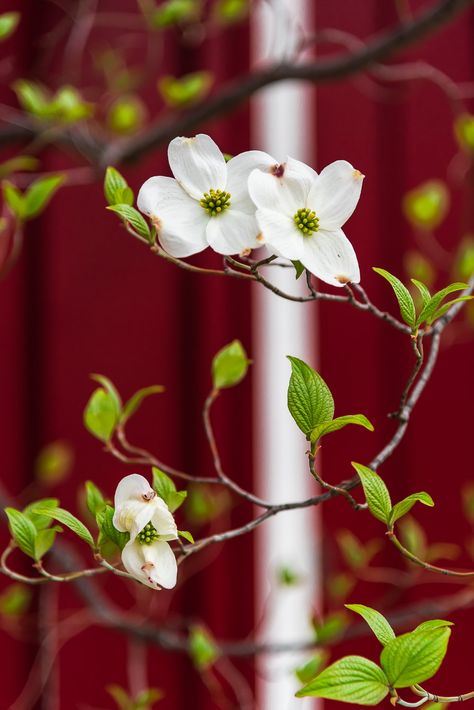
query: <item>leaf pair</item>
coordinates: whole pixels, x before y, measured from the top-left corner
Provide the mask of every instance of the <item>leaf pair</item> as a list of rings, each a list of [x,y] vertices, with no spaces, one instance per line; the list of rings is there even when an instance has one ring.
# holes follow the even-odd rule
[[[441,317],[456,303],[473,299],[471,295],[460,296],[445,303],[442,303],[449,294],[466,289],[470,286],[466,283],[456,282],[442,289],[432,296],[427,286],[417,279],[410,279],[420,293],[422,301],[422,308],[417,315],[414,301],[410,292],[398,278],[381,268],[374,268],[374,271],[387,280],[391,285],[397,299],[402,318],[415,335],[423,323],[430,326]]]
[[[17,187],[7,180],[3,180],[2,187],[4,200],[17,219],[22,222],[30,220],[42,213],[54,194],[64,182],[66,176],[57,174],[45,177],[41,177],[36,180],[22,193]]]
[[[134,193],[121,173],[110,165],[106,170],[104,182],[104,194],[108,205],[107,209],[112,211],[119,215],[124,222],[129,224],[135,232],[151,244],[154,242],[154,237],[146,221],[138,210],[133,207],[134,197]]]
[[[342,428],[349,424],[357,424],[373,432],[373,426],[363,414],[350,415],[334,418],[334,401],[330,389],[319,374],[302,360],[292,356],[287,356],[291,364],[292,372],[289,383],[288,392],[288,408],[297,425],[310,441],[315,443],[324,435]]]

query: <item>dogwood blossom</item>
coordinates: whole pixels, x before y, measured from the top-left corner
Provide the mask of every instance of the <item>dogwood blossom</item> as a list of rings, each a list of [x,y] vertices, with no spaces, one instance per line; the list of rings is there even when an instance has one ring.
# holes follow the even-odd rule
[[[256,216],[265,242],[271,251],[280,256],[301,262],[308,270],[327,283],[336,286],[342,286],[350,282],[359,282],[360,276],[357,258],[353,248],[341,228],[354,211],[360,196],[364,176],[347,161],[338,160],[325,167],[319,175],[310,166],[289,157],[286,163],[279,165],[275,163],[265,169],[256,169],[250,175],[248,185],[250,195],[257,208]]]
[[[174,519],[166,504],[156,493],[145,478],[137,473],[125,476],[119,483],[115,493],[113,524],[118,531],[130,533],[130,539],[122,551],[122,561],[126,570],[140,582],[154,589],[175,587],[177,574],[176,557],[167,541],[177,539],[178,533]]]
[[[217,252],[223,254],[234,254],[260,246],[259,230],[255,216],[255,207],[248,194],[247,181],[251,171],[257,168],[268,168],[274,161],[265,153],[258,151],[248,151],[233,157],[226,163],[222,153],[214,141],[208,135],[200,134],[192,138],[178,137],[172,140],[168,149],[168,159],[174,178],[159,176],[150,177],[141,187],[137,201],[138,208],[152,220],[162,247],[171,255],[177,257],[186,257],[199,252],[210,246]]]

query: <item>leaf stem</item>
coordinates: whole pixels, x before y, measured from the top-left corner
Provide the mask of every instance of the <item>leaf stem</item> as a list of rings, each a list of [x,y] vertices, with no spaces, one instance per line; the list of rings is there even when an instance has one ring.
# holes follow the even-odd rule
[[[393,544],[404,557],[427,570],[448,576],[460,577],[467,578],[474,577],[474,571],[458,571],[436,566],[422,560],[413,553],[408,550],[400,541],[392,529],[386,532],[386,534]]]

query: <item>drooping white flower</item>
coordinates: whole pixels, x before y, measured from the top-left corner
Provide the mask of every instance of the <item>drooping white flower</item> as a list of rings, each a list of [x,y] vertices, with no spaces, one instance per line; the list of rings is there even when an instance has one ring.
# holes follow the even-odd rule
[[[177,539],[178,535],[174,519],[166,504],[156,493],[145,478],[137,473],[125,476],[119,483],[115,493],[113,524],[118,531],[130,533],[130,539],[122,551],[122,561],[126,570],[139,581],[153,589],[172,588],[176,585],[177,573],[176,557],[167,541]]]
[[[360,279],[358,261],[353,248],[341,228],[354,211],[360,196],[364,176],[347,161],[339,160],[328,165],[319,175],[310,167],[289,157],[286,163],[280,165],[274,164],[266,169],[256,169],[250,175],[248,184],[250,195],[257,208],[257,218],[265,243],[277,255],[293,260],[299,260],[306,268],[320,279],[334,286],[342,286],[350,282],[358,283]]]
[[[157,231],[158,238],[163,248],[171,255],[177,257],[186,257],[199,252],[210,246],[219,254],[234,254],[260,246],[259,231],[255,215],[255,207],[248,194],[247,181],[251,171],[257,168],[266,168],[275,163],[270,156],[260,151],[248,151],[235,156],[226,163],[222,153],[216,144],[208,135],[200,134],[192,138],[178,137],[172,140],[168,149],[168,159],[174,178],[159,176],[149,178],[140,189],[137,202],[139,209],[150,218]]]

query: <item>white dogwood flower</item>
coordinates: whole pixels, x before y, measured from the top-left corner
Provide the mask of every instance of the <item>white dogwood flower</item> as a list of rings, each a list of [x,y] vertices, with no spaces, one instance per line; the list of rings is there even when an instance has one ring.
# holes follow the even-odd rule
[[[248,185],[250,195],[257,208],[257,218],[265,243],[276,255],[301,262],[306,268],[320,279],[334,286],[342,286],[350,282],[358,283],[360,279],[358,261],[353,248],[341,228],[352,214],[359,200],[364,176],[347,161],[339,160],[328,165],[319,175],[310,167],[289,157],[286,163],[279,165],[275,164],[265,169],[256,169],[250,175]]]
[[[119,483],[115,493],[113,524],[118,531],[130,533],[130,539],[122,551],[122,561],[126,570],[139,581],[154,589],[163,587],[169,589],[175,587],[177,576],[177,565],[175,556],[167,541],[177,539],[178,533],[174,519],[166,504],[156,493],[145,478],[137,473],[125,476]]]
[[[251,171],[257,168],[267,168],[274,162],[268,154],[258,151],[248,151],[235,156],[226,163],[222,153],[216,144],[208,135],[200,134],[192,138],[178,137],[172,140],[168,149],[168,159],[174,178],[159,176],[149,178],[141,187],[137,201],[138,208],[150,218],[156,229],[158,238],[164,250],[174,257],[186,257],[199,252],[210,246],[219,254],[234,254],[260,246],[259,231],[255,215],[255,207],[248,194],[247,181]]]

